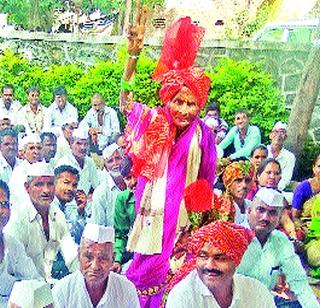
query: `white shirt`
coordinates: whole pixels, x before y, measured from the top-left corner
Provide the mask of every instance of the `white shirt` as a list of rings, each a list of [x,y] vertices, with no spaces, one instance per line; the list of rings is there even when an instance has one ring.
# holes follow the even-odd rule
[[[72,155],[71,147],[70,146],[68,142],[64,136],[62,132],[61,131],[61,135],[57,138],[57,151],[54,158],[55,160],[56,161],[57,161],[63,157],[67,155]]]
[[[25,206],[26,200],[29,200],[29,196],[26,190],[25,189],[24,184],[27,178],[28,169],[30,168],[31,164],[25,159],[23,160],[22,160],[20,164],[13,169],[11,177],[8,184],[10,191],[12,207],[12,210],[20,209]]]
[[[6,232],[21,242],[25,249],[27,254],[33,261],[40,275],[48,280],[51,276],[52,265],[59,250],[60,250],[64,258],[66,264],[70,271],[75,271],[78,267],[77,253],[78,247],[72,239],[63,213],[57,206],[52,203],[49,210],[49,240],[47,241],[42,224],[42,220],[40,215],[30,202],[24,209],[24,210],[17,213],[14,219],[10,220],[6,228]]]
[[[78,122],[78,112],[76,108],[71,104],[67,101],[63,110],[61,111],[58,106],[56,102],[54,101],[47,109],[45,115],[44,126],[43,131],[53,132],[57,135],[61,134],[61,129],[62,125],[66,123],[67,120],[74,119],[74,122]]]
[[[273,157],[273,155],[271,149],[271,145],[267,145],[268,151],[268,158],[274,158],[279,162],[281,167],[281,179],[278,185],[278,189],[283,190],[288,186],[292,178],[293,173],[296,159],[294,154],[284,148],[282,148],[278,156],[277,157]]]
[[[79,181],[78,185],[78,189],[82,189],[87,195],[89,192],[92,185],[93,189],[94,189],[98,186],[99,182],[99,181],[95,164],[92,158],[87,156],[84,159],[84,164],[82,169],[74,156],[71,151],[71,154],[66,154],[63,158],[59,159],[56,165],[56,167],[63,165],[69,165],[73,167],[79,171],[80,180]]]
[[[8,184],[12,174],[13,170],[4,157],[0,151],[0,179]],[[18,166],[21,162],[22,161],[16,158],[16,162],[14,167]]]
[[[234,222],[237,224],[242,224],[246,218],[247,207],[248,209],[249,205],[250,207],[251,201],[246,199],[244,201],[245,213],[241,213],[241,211],[239,207],[235,201],[233,201],[233,202],[235,209],[235,217]]]
[[[91,223],[107,226],[113,226],[113,221],[115,205],[116,198],[118,194],[121,190],[118,188],[110,174],[107,172],[103,174],[107,177],[104,182],[103,180],[100,185],[96,189],[93,194],[92,199],[92,205],[91,207],[92,211],[92,215],[90,221]]]
[[[196,270],[194,270],[175,286],[169,294],[166,306],[166,308],[220,308],[220,307],[213,295],[201,280],[198,275]],[[248,308],[252,307],[267,308],[276,307],[274,303],[273,297],[266,287],[258,281],[254,279],[237,274],[233,275],[233,296],[230,308]]]
[[[237,273],[242,274],[257,279],[262,283],[270,290],[272,290],[278,281],[280,273],[285,274],[287,282],[291,291],[293,291],[302,307],[309,308],[313,308],[320,307],[312,290],[308,283],[307,277],[306,273],[301,264],[299,256],[295,253],[293,245],[284,233],[275,229],[269,236],[263,247],[256,236],[251,242],[243,256],[240,264],[237,268]]]
[[[77,271],[65,277],[56,284],[52,290],[55,308],[65,308],[69,307],[72,308],[77,307],[90,308],[94,307],[87,291],[84,278],[80,271]],[[133,284],[123,276],[110,272],[106,290],[99,302],[96,308],[139,308],[140,306],[136,290]]]
[[[102,129],[102,134],[98,134],[98,140],[99,148],[102,149],[107,145],[111,143],[113,138],[116,134],[120,132],[120,127],[118,117],[116,112],[112,107],[105,106],[104,110],[103,119],[103,124],[100,126],[98,122],[98,113],[91,107],[84,118],[81,122],[79,126],[86,130],[92,127],[94,128],[98,128]]]
[[[0,98],[0,118],[9,118],[11,122],[12,125],[14,125],[18,124],[17,119],[18,121],[18,112],[21,108],[21,106],[20,102],[15,100],[13,101],[12,102],[8,110],[7,108],[6,108],[3,102],[2,98]]]
[[[42,278],[37,271],[33,262],[26,254],[25,250],[22,244],[10,235],[4,234],[4,244],[5,248],[4,253],[4,258],[0,264],[0,297],[8,297],[10,294],[13,287],[14,282],[18,280],[37,279],[42,279]]]
[[[26,130],[26,134],[34,133],[41,134],[44,124],[44,118],[46,110],[46,107],[39,103],[36,113],[34,113],[31,109],[29,102],[27,105],[23,106],[20,110],[18,114],[18,124],[20,124],[24,125]]]

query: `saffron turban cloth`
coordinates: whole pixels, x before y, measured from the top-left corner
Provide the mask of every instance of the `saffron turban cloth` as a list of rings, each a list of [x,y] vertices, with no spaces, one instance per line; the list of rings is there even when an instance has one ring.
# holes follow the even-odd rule
[[[153,80],[160,81],[162,85],[159,94],[160,98],[165,105],[171,101],[183,87],[187,87],[196,98],[200,110],[204,108],[207,98],[211,83],[210,78],[206,76],[203,69],[193,65],[196,58],[199,47],[205,32],[205,29],[194,24],[193,25],[190,17],[184,17],[186,18],[181,18],[170,27],[166,32],[162,50],[157,66],[153,75]]]
[[[254,233],[252,231],[241,226],[233,223],[221,221],[218,221],[205,225],[192,233],[188,247],[188,251],[191,257],[187,262],[183,264],[173,277],[166,287],[165,292],[165,296],[168,295],[172,288],[196,268],[196,259],[205,243],[207,243],[219,249],[222,253],[226,255],[234,262],[235,266],[239,265],[244,254],[251,241],[254,237]]]
[[[235,180],[239,178],[248,176],[253,179],[254,173],[254,168],[249,160],[242,161],[240,160],[241,161],[237,161],[230,163],[232,164],[227,165],[223,173],[222,179],[225,187],[228,190],[230,186]]]
[[[217,248],[224,254],[228,256],[234,263],[237,267],[240,263],[243,255],[254,236],[252,231],[239,225],[227,222],[219,221],[208,224],[202,227],[193,234],[189,246],[189,250],[190,254],[196,257],[199,253],[205,243],[208,243],[213,246]]]

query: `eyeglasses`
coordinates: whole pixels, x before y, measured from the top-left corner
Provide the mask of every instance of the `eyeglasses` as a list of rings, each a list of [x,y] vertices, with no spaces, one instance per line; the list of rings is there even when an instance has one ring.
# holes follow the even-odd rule
[[[9,201],[1,201],[0,204],[0,208],[3,209],[9,209],[11,204]]]

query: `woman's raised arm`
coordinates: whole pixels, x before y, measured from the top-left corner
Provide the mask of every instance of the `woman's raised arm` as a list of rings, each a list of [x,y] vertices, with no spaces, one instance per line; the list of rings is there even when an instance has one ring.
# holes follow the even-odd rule
[[[138,58],[143,48],[144,44],[145,27],[147,19],[147,9],[144,5],[141,9],[139,0],[137,0],[136,7],[136,11],[134,24],[129,26],[128,33],[128,52],[129,56],[127,60],[125,68],[123,77],[121,82],[120,103],[120,110],[125,114],[131,111],[133,102],[132,99],[132,95],[129,95],[131,88],[131,83],[133,80],[134,75]]]

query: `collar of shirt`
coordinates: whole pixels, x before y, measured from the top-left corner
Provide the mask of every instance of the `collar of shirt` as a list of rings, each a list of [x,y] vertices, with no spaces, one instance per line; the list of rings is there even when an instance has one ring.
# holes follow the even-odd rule
[[[27,206],[26,209],[29,213],[29,218],[30,222],[32,222],[36,220],[39,220],[41,216],[40,215],[30,200],[30,202]],[[57,209],[58,205],[53,202],[55,201],[53,201],[50,206],[49,209],[49,225],[51,221],[55,221],[57,213]]]
[[[70,160],[71,160],[71,162],[75,168],[79,171],[80,171],[84,170],[87,166],[87,155],[85,156],[84,161],[83,168],[81,168],[78,162],[72,152],[71,150],[70,155],[68,155]]]
[[[5,110],[9,112],[10,111],[17,111],[13,109],[15,109],[16,106],[17,108],[18,110],[19,108],[20,103],[17,101],[15,100],[14,99],[10,105],[9,109],[6,108],[4,103],[1,97],[0,100],[0,109],[1,109]]]
[[[112,294],[112,287],[114,279],[114,274],[111,272],[110,271],[108,278],[107,286],[105,291],[99,302],[96,307],[104,307],[104,305],[107,301],[109,296],[110,297],[111,295],[111,297],[115,295],[114,292]],[[81,282],[86,293],[89,299],[90,299],[90,297],[86,287],[85,279],[79,269],[78,271],[79,277],[81,280]]]
[[[67,206],[72,205],[76,205],[76,202],[75,204],[74,199],[70,202],[68,202],[64,205],[62,205],[59,199],[55,196],[53,201],[51,205],[51,206],[55,206],[61,210],[63,212],[64,212]]]
[[[277,160],[281,159],[284,154],[285,150],[285,149],[283,146],[279,153],[277,157],[276,158]],[[275,158],[273,155],[271,148],[271,144],[267,146],[268,152],[268,157]]]
[[[37,109],[36,114],[37,114],[43,111],[43,107],[41,103],[39,103]],[[29,103],[25,106],[26,108],[26,112],[30,113],[32,112],[33,114],[33,111],[32,111]]]
[[[62,113],[67,112],[68,106],[69,106],[69,102],[67,101],[63,109],[62,110],[61,112],[58,105],[55,101],[51,104],[53,104],[53,108],[58,111]]]
[[[251,132],[251,125],[248,125],[247,130],[245,137],[244,141],[250,134]],[[239,127],[238,129],[238,126],[236,131],[239,136],[239,139],[241,135],[240,132]]]
[[[117,184],[116,186],[115,182],[109,172],[107,170],[106,175],[106,181],[109,188],[110,186],[110,189],[114,188],[114,187],[118,189]]]
[[[11,167],[6,160],[2,154],[0,150],[0,166],[2,166],[6,168],[10,168],[11,170]],[[17,158],[16,159],[15,163],[14,168],[19,165],[22,161],[21,159]]]
[[[9,167],[11,168],[6,160],[2,154],[0,150],[0,166],[3,166],[5,168]]]
[[[202,295],[203,296],[208,297],[206,296],[212,297],[215,302],[216,302],[216,300],[214,296],[210,291],[205,285],[200,278],[197,272],[197,270],[193,270],[195,271],[191,274],[195,276],[195,287],[194,285],[197,294],[198,293]],[[230,306],[231,307],[236,307],[235,303],[240,299],[239,288],[237,284],[237,280],[235,279],[233,279],[233,291],[232,302]],[[217,302],[217,306],[219,306],[218,304]]]
[[[268,250],[270,245],[272,245],[273,232],[271,232],[267,240],[263,246],[261,244],[257,238],[258,237],[254,237],[250,244],[251,245],[255,245],[253,246],[260,247],[258,248],[262,251],[264,251]]]
[[[61,203],[57,197],[55,196],[53,201],[52,204],[53,204],[60,208],[61,211],[64,212],[66,206],[61,204]]]
[[[105,105],[104,110],[103,116],[105,117],[105,115],[109,114],[112,108],[107,106],[106,107]],[[97,118],[98,112],[96,112],[92,107],[91,110],[92,114],[96,116]]]

